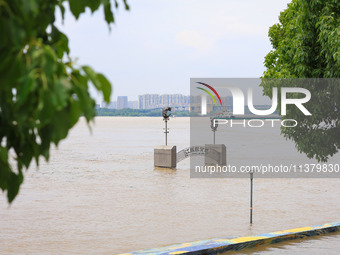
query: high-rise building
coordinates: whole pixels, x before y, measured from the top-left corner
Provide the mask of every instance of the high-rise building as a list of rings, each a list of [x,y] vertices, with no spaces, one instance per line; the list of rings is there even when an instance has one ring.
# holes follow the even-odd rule
[[[138,109],[138,101],[128,101],[128,108],[133,109]]]
[[[117,105],[117,102],[115,101],[108,103],[107,104],[104,100],[101,105],[102,108],[116,109]]]
[[[155,94],[146,94],[144,95],[140,95],[138,98],[139,109],[150,109],[161,108],[167,106],[179,108],[184,110],[188,110],[190,102],[190,96],[186,96],[179,94],[165,94],[161,95]]]
[[[139,105],[139,109],[148,109],[159,108],[160,106],[160,99],[158,94],[144,94],[146,95],[141,95],[138,97]]]
[[[117,99],[117,109],[121,109],[128,108],[128,97],[126,96],[118,96]]]

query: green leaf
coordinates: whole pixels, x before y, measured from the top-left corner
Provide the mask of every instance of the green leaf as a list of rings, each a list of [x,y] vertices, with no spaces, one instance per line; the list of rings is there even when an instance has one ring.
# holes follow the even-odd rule
[[[72,98],[70,101],[70,107],[69,114],[70,124],[72,128],[77,122],[82,113],[82,110],[80,105],[79,102]]]
[[[51,33],[53,41],[54,41],[53,45],[55,48],[56,53],[58,58],[62,58],[64,54],[64,53],[69,54],[68,39],[65,34],[64,34],[58,30],[55,26],[52,26],[52,33]]]
[[[130,8],[127,2],[127,0],[123,0],[125,7],[126,10],[129,10]]]
[[[19,191],[20,185],[22,184],[23,180],[23,175],[21,174],[16,174],[12,172],[11,171],[9,178],[8,184],[8,188],[7,195],[9,203],[11,203],[14,199],[18,193]]]
[[[91,81],[95,87],[99,90],[101,90],[101,85],[97,78],[97,75],[91,67],[87,66],[83,66],[82,68],[84,72],[85,72],[87,76]]]
[[[100,1],[98,0],[86,0],[87,4],[87,6],[89,6],[92,12],[92,13],[98,9],[100,5]]]
[[[110,83],[105,76],[99,73],[94,72],[94,70],[88,66],[83,66],[82,68],[87,75],[88,77],[94,85],[98,90],[102,91],[103,95],[105,101],[109,103],[112,89]]]
[[[101,90],[103,93],[104,100],[108,103],[110,102],[110,99],[112,90],[110,82],[107,79],[104,75],[100,74],[98,74],[97,77],[98,80],[101,84]]]
[[[8,150],[5,148],[1,146],[0,147],[0,187],[3,191],[8,189],[8,183],[9,175],[11,172],[10,165],[9,167],[8,160]]]
[[[76,18],[77,19],[78,19],[81,13],[85,12],[86,2],[87,1],[81,0],[69,0],[69,6],[72,13]]]
[[[104,13],[106,22],[109,24],[114,22],[114,18],[113,13],[111,8],[111,4],[109,0],[105,1],[104,2]]]
[[[51,122],[51,123],[53,127],[52,137],[51,139],[57,146],[59,142],[59,141],[67,137],[68,132],[71,127],[70,119],[69,118],[69,114],[67,110],[68,109],[65,109],[60,111],[55,112],[55,113]]]

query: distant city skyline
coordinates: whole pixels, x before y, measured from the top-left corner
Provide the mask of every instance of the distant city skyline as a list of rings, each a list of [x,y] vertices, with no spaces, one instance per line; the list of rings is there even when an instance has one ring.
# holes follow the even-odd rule
[[[115,109],[119,110],[128,108],[133,109],[149,110],[160,109],[166,106],[170,106],[173,111],[200,111],[201,103],[202,95],[191,95],[189,96],[180,94],[147,94],[139,95],[137,100],[130,101],[128,96],[117,96],[117,100],[107,103],[104,101],[100,104],[96,104],[96,108],[102,108]],[[223,96],[220,98],[222,103],[221,105],[216,105],[213,101],[211,97],[207,98],[207,113],[214,111],[232,111],[233,107],[233,96]],[[268,109],[269,104],[263,103],[265,104],[255,104],[254,107],[261,109]],[[245,105],[245,111],[249,113],[248,105]]]
[[[190,96],[184,95],[178,93],[176,94],[148,94],[138,95],[138,100],[129,100],[129,96],[117,96],[116,100],[107,103],[103,100],[99,106],[103,108],[120,109],[128,108],[135,109],[153,109],[163,107],[165,106],[182,107],[184,111],[189,109],[190,100]]]

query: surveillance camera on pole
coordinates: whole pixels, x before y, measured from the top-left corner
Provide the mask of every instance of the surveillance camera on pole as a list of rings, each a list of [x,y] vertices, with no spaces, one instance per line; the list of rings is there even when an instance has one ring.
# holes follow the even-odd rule
[[[165,121],[165,130],[164,128],[165,132],[164,130],[165,136],[165,145],[167,145],[167,135],[169,132],[167,126],[167,122],[169,119],[171,115],[171,107],[167,106],[169,107],[164,107],[162,111],[163,120]]]

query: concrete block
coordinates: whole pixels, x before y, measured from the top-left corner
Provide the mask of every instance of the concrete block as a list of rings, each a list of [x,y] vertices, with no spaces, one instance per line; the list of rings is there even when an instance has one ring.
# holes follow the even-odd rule
[[[157,167],[172,168],[176,168],[177,158],[176,156],[177,152],[176,146],[169,146],[161,145],[154,148],[154,166]]]
[[[205,144],[206,153],[205,160],[205,165],[216,165],[225,166],[226,164],[226,160],[227,156],[226,147],[224,144]]]

